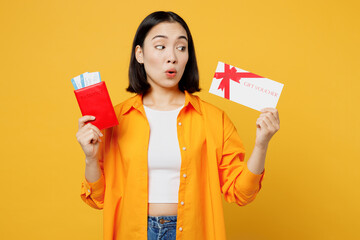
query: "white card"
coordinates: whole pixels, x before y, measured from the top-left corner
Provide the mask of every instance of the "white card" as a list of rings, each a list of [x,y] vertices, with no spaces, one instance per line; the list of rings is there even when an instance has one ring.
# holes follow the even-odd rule
[[[87,72],[83,74],[84,76],[84,87],[86,87],[100,82],[101,81],[100,74],[99,72],[93,72],[91,73]]]
[[[275,108],[277,104],[284,85],[284,84],[271,80],[230,65],[226,64],[222,62],[218,62],[217,68],[209,91],[211,93],[230,100],[251,108],[259,111],[264,108],[268,107]]]
[[[75,89],[76,90],[82,88],[80,75],[75,77],[71,80]]]
[[[96,72],[88,73],[90,72],[86,72],[82,74],[73,78],[71,81],[75,90],[89,86],[97,83],[101,82],[100,72]]]

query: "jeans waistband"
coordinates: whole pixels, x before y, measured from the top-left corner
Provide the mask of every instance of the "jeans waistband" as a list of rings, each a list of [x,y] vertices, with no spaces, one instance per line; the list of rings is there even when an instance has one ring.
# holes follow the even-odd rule
[[[164,227],[176,226],[177,220],[177,215],[163,216],[149,216],[148,214],[148,226],[153,227],[161,228]]]

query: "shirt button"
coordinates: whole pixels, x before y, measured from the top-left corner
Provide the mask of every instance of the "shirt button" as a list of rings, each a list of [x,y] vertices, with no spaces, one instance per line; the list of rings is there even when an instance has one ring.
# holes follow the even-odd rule
[[[184,205],[184,203],[185,202],[181,201],[181,205]]]
[[[186,147],[181,148],[185,151],[186,149]]]
[[[188,176],[184,173],[183,176],[185,178]]]
[[[182,231],[183,230],[182,227],[179,227],[179,231]]]
[[[180,126],[183,124],[180,122],[177,124]]]

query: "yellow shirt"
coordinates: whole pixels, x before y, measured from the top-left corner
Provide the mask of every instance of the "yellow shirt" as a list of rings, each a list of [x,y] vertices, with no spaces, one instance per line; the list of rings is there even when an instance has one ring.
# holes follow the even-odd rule
[[[226,240],[221,193],[227,202],[234,202],[240,206],[245,205],[253,201],[261,187],[264,172],[260,174],[254,174],[248,169],[244,159],[245,152],[242,143],[234,126],[228,117],[223,111],[193,95],[185,91],[185,104],[177,117],[177,131],[181,157],[180,182],[178,196],[177,225],[176,240]],[[103,209],[104,222],[104,240],[147,240],[148,202],[148,171],[147,158],[150,129],[142,103],[142,95],[137,95],[114,107],[120,125],[101,131],[104,135],[100,144],[99,155],[99,160],[102,171],[102,176],[98,181],[91,183],[84,179],[81,190],[81,198],[89,205],[94,208]]]

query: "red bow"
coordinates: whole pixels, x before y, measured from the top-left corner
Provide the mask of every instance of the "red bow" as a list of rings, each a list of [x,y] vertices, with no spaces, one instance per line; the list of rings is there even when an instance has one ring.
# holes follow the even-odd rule
[[[243,78],[262,78],[262,77],[252,73],[248,72],[237,72],[236,68],[234,67],[233,66],[230,70],[230,65],[226,64],[224,64],[224,72],[216,72],[215,71],[214,78],[218,79],[223,78],[219,85],[218,89],[224,90],[224,97],[229,100],[230,90],[230,79],[238,83],[240,83],[240,79]]]

